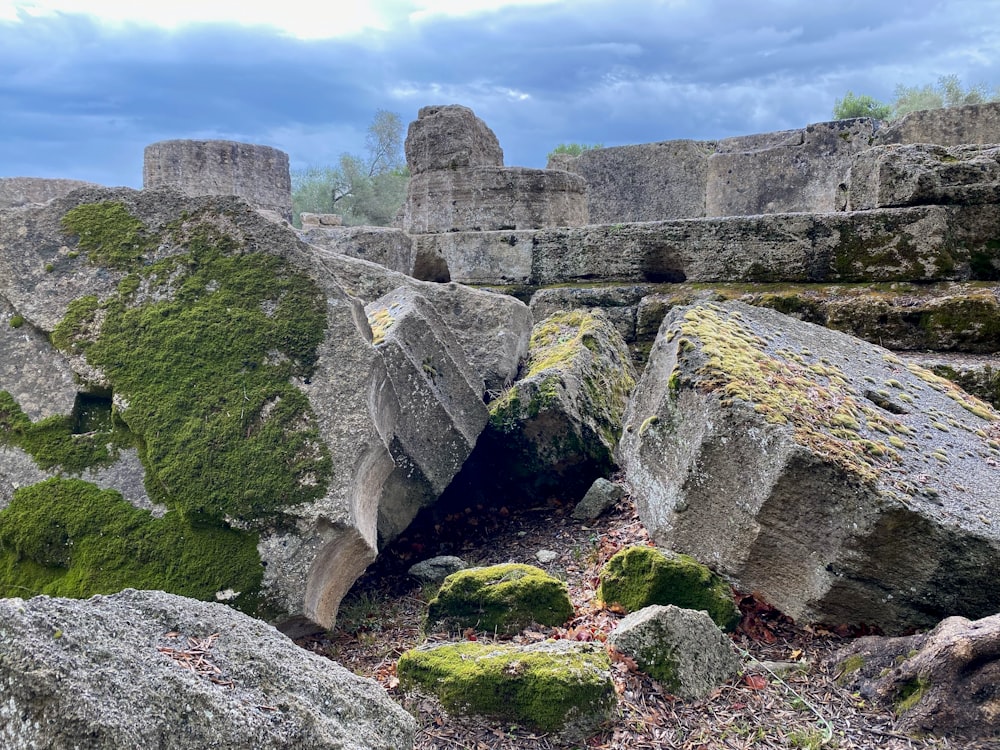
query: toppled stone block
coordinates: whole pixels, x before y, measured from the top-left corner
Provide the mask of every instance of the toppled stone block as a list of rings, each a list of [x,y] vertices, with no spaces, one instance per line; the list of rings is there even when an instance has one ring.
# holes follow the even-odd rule
[[[385,227],[370,227],[366,226],[348,227],[326,224],[307,224],[303,221],[303,228],[299,234],[302,239],[311,244],[333,252],[379,264],[393,271],[409,275],[413,272],[416,259],[414,246],[410,237],[400,229]]]
[[[610,716],[616,702],[608,657],[602,648],[562,640],[541,642],[522,647],[471,642],[433,646],[408,651],[400,658],[397,669],[401,683],[408,690],[414,689],[435,695],[449,711],[483,715],[502,721],[512,721],[546,732],[557,732],[569,740],[581,741],[595,732]]]
[[[429,171],[473,167],[503,167],[503,152],[493,131],[469,108],[458,105],[434,105],[421,108],[418,113],[418,119],[410,123],[404,147],[408,166],[413,177]]]
[[[875,145],[896,144],[936,144],[944,146],[959,146],[965,144],[1000,144],[1000,102],[990,102],[984,104],[937,108],[912,112],[880,129],[876,135]]]
[[[343,224],[343,217],[339,214],[325,214],[305,212],[301,212],[299,216],[303,229],[320,226],[325,227],[341,227]]]
[[[428,627],[440,622],[450,630],[472,628],[482,631],[513,634],[533,624],[555,626],[564,624],[574,613],[566,584],[537,567],[521,564],[504,564],[480,568],[465,569],[448,576],[436,597],[429,603],[427,615]]]
[[[0,679],[4,686],[4,704],[0,711],[0,735],[6,748],[44,747],[53,750],[131,750],[138,747],[166,747],[194,750],[207,747],[300,748],[319,750],[333,745],[351,750],[412,748],[416,722],[372,680],[358,677],[337,664],[301,648],[274,628],[225,606],[192,600],[161,592],[127,590],[112,596],[97,596],[87,600],[37,598],[0,600]]]
[[[969,145],[948,147],[926,144],[880,146],[860,153],[854,159],[848,178],[848,210],[869,210],[879,208],[937,204],[959,204],[963,205],[994,204],[1000,202],[1000,146],[973,146]]]
[[[733,630],[740,620],[729,584],[706,567],[687,555],[673,553],[646,546],[630,546],[616,553],[602,568],[596,598],[608,606],[617,606],[627,612],[633,613],[653,605],[672,605],[688,609],[705,611],[717,626],[726,630]]]
[[[665,319],[629,408],[619,455],[640,514],[655,541],[710,565],[742,590],[755,591],[796,620],[877,625],[891,632],[932,624],[944,615],[984,616],[1000,609],[1000,586],[991,572],[1000,562],[1000,521],[994,493],[1000,476],[1000,414],[927,370],[906,364],[885,349],[767,310],[733,302],[674,309]]]
[[[863,698],[891,709],[897,716],[897,726],[904,732],[919,735],[930,734],[964,740],[996,738],[1000,732],[1000,722],[995,693],[1000,674],[1000,614],[973,621],[960,617],[948,617],[928,633],[896,638],[868,637],[859,638],[837,653],[829,663],[839,674],[838,683]]]
[[[704,697],[721,685],[741,672],[742,662],[730,640],[706,613],[669,605],[665,606],[653,605],[633,612],[620,621],[608,639],[608,643],[621,653],[634,659],[640,669],[661,683],[668,692],[682,699],[695,699]]]

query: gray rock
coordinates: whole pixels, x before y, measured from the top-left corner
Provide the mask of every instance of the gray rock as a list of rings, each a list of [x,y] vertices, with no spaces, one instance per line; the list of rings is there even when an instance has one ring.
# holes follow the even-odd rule
[[[912,112],[880,129],[876,135],[875,145],[900,143],[905,144],[937,144],[945,146],[956,146],[964,144],[1000,144],[1000,103],[990,102],[984,104],[942,108]]]
[[[323,214],[306,212],[302,212],[298,215],[304,230],[310,227],[339,227],[343,225],[343,217],[339,214]]]
[[[928,633],[896,638],[867,637],[859,638],[836,654],[828,665],[841,675],[837,681],[847,689],[868,701],[885,706],[897,714],[897,728],[909,734],[947,736],[954,740],[995,739],[1000,733],[1000,717],[996,712],[995,689],[1000,673],[1000,614],[973,621],[960,617],[948,617]]]
[[[982,355],[971,355],[935,352],[922,352],[918,353],[900,353],[901,358],[905,361],[928,369],[940,376],[948,379],[960,386],[968,393],[990,404],[996,409],[1000,409],[1000,354]]]
[[[880,146],[860,153],[854,159],[848,179],[848,211],[929,204],[960,204],[967,205],[1000,203],[1000,146],[960,146],[948,147],[926,144]]]
[[[578,520],[594,520],[626,496],[624,489],[619,485],[602,478],[598,478],[593,483],[582,499],[573,510],[572,517]]]
[[[428,171],[481,166],[503,167],[503,152],[493,131],[467,107],[456,105],[435,105],[421,108],[418,113],[418,119],[410,123],[404,147],[408,166],[413,177]]]
[[[538,497],[557,488],[563,496],[581,496],[597,476],[608,474],[614,467],[613,452],[621,430],[621,418],[636,375],[622,338],[599,312],[574,311],[552,315],[535,326],[523,377],[489,405],[490,427],[484,438],[484,449],[492,461],[494,482],[513,481],[512,491]]]
[[[215,195],[236,195],[258,208],[273,212],[286,221],[291,222],[291,185],[288,154],[268,146],[221,140],[168,140],[151,144],[144,149],[143,184],[144,189],[170,187],[190,196]]]
[[[658,544],[692,556],[734,581],[740,590],[753,590],[798,621],[864,622],[892,632],[931,624],[944,615],[984,616],[1000,609],[1000,586],[992,572],[1000,562],[1000,518],[994,496],[1000,473],[999,414],[944,379],[904,362],[879,347],[763,309],[732,302],[675,309],[666,318],[629,408],[619,454],[641,517]]]
[[[129,750],[139,747],[171,748],[327,748],[395,750],[412,747],[416,723],[374,681],[358,677],[337,664],[300,648],[274,628],[222,605],[200,602],[164,593],[127,590],[118,594],[82,600],[40,598],[0,600],[0,681],[4,686],[4,700],[0,708],[0,744],[11,750],[46,747],[52,750]]]
[[[536,552],[534,557],[542,564],[548,564],[555,561],[559,557],[558,553],[551,550],[542,549]]]
[[[653,605],[632,613],[621,620],[607,641],[618,651],[634,659],[641,670],[658,680],[671,693],[681,698],[692,699],[704,697],[721,684],[740,673],[742,664],[733,644],[705,612],[684,609],[671,605]]]
[[[0,209],[18,207],[31,204],[40,204],[45,203],[52,199],[62,197],[74,190],[83,187],[95,187],[94,183],[77,180],[23,177],[0,177]]]
[[[440,583],[448,576],[468,567],[467,563],[459,557],[446,555],[433,557],[415,564],[408,569],[408,574],[424,583]]]
[[[581,225],[588,223],[585,181],[579,176],[562,171],[533,169],[517,167],[490,167],[484,166],[431,171],[413,175],[408,184],[407,197],[397,222],[411,234],[461,231],[508,230]]]
[[[636,313],[639,302],[654,289],[653,285],[626,284],[628,285],[587,286],[579,288],[569,287],[558,287],[538,289],[531,297],[529,305],[536,320],[541,320],[556,312],[578,309],[600,308],[604,314],[613,324],[626,342],[634,341],[636,337]]]
[[[388,227],[370,227],[366,226],[346,227],[326,224],[308,225],[304,224],[300,235],[306,242],[333,252],[373,262],[402,274],[412,274],[415,261],[415,253],[412,241],[402,230]]]

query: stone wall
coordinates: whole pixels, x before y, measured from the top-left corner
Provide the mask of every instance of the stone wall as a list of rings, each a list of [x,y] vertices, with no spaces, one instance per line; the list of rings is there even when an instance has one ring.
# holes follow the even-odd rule
[[[1000,144],[1000,101],[987,104],[945,108],[912,112],[881,130],[876,137],[876,144],[905,144],[928,143],[946,146],[953,146],[965,144]]]
[[[94,185],[94,183],[69,179],[56,179],[25,177],[0,178],[0,208],[13,208],[25,205],[45,203],[52,199],[62,197],[77,188]]]
[[[154,143],[146,147],[144,155],[143,188],[173,187],[190,196],[209,195],[237,195],[257,208],[274,212],[287,221],[291,220],[291,185],[288,156],[280,150],[266,146],[219,140],[170,140]]]

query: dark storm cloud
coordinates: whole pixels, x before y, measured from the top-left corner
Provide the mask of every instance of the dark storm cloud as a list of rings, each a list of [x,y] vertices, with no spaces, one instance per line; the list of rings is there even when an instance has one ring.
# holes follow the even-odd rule
[[[0,174],[62,176],[138,185],[143,146],[164,137],[216,137],[267,143],[289,151],[294,166],[332,163],[342,151],[362,152],[365,128],[377,108],[397,111],[407,122],[426,104],[461,103],[472,107],[498,134],[509,164],[542,166],[548,150],[561,141],[616,144],[683,138],[710,138],[794,127],[829,118],[834,100],[850,89],[888,100],[896,83],[925,84],[952,72],[968,83],[1000,83],[997,0],[890,3],[844,1],[828,4],[767,0],[701,0],[697,2],[581,2],[535,7],[514,7],[463,18],[436,17],[346,39],[302,41],[268,29],[214,25],[188,26],[172,33],[143,26],[106,27],[80,16],[58,15],[0,24]]]

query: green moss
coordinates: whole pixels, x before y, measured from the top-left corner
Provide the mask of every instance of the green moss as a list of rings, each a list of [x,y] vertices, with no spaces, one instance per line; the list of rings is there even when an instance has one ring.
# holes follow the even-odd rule
[[[233,516],[244,521],[273,518],[281,508],[322,496],[332,465],[306,397],[291,381],[311,375],[326,322],[323,295],[310,279],[273,254],[243,252],[239,244],[207,223],[190,228],[182,241],[185,252],[154,263],[136,273],[140,284],[131,284],[99,305],[93,297],[77,300],[52,335],[54,343],[67,351],[85,351],[88,362],[104,371],[114,391],[129,405],[118,414],[139,440],[140,456],[147,471],[147,490],[153,499],[187,514],[216,520]]]
[[[214,599],[216,592],[230,588],[240,593],[235,605],[251,605],[263,573],[256,548],[257,535],[230,529],[224,525],[209,527],[194,525],[176,510],[158,518],[129,504],[115,491],[103,490],[83,480],[54,478],[16,491],[9,505],[0,514],[0,597],[42,595],[77,597],[114,592],[126,587],[163,590],[199,599]]]
[[[853,654],[839,663],[837,668],[840,674],[837,678],[837,683],[842,686],[846,684],[849,680],[850,675],[854,674],[864,667],[865,663],[865,658],[860,654]]]
[[[668,556],[656,548],[645,546],[633,546],[621,550],[610,559],[601,570],[597,598],[609,606],[618,605],[628,612],[634,612],[647,606],[672,604],[679,607],[706,611],[716,624],[726,630],[732,630],[739,623],[739,614],[728,583],[706,567],[687,555]]]
[[[131,214],[123,203],[109,201],[78,206],[66,213],[61,221],[65,233],[78,235],[78,247],[87,252],[91,262],[117,269],[128,269],[133,267],[151,245],[142,222]]]
[[[535,566],[519,564],[507,564],[463,570],[448,576],[437,595],[428,605],[427,623],[443,622],[448,628],[459,629],[472,627],[482,631],[514,633],[534,623],[551,626],[561,625],[572,616],[573,612],[566,585]]]
[[[900,715],[916,707],[930,688],[930,682],[924,678],[918,677],[909,681],[900,687],[894,702],[894,707],[897,715]]]
[[[512,646],[467,642],[405,652],[399,661],[396,670],[405,689],[420,688],[437,696],[448,710],[460,713],[484,715],[507,722],[516,722],[547,732],[558,732],[582,718],[584,727],[593,728],[608,715],[615,702],[614,687],[609,675],[610,663],[604,651],[556,652],[530,651]]]
[[[13,315],[9,322],[10,327],[14,329],[20,328],[24,325],[25,321],[24,317],[18,314]]]

